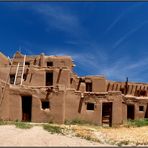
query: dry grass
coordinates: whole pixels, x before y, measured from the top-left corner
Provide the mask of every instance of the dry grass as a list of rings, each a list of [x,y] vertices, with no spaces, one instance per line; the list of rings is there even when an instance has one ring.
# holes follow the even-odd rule
[[[104,144],[108,144],[120,146],[127,145],[135,145],[133,146],[140,145],[148,145],[148,126],[138,127],[126,127],[110,128],[112,127],[106,128],[97,126],[93,126],[73,125],[62,125],[62,127],[70,131],[73,131],[70,133],[74,136],[77,136],[91,141],[95,141]]]
[[[120,145],[118,146],[123,145],[148,145],[148,126],[144,126],[146,127],[132,127],[128,128],[124,127],[116,128],[110,128],[106,129],[102,128],[101,131],[102,134],[105,135],[106,139],[108,139],[108,143],[113,144]]]

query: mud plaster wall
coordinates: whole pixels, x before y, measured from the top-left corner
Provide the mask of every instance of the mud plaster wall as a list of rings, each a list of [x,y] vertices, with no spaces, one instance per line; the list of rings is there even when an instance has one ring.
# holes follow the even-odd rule
[[[135,118],[138,119],[140,119],[144,118],[146,112],[147,104],[141,103],[140,102],[135,104],[136,108],[135,112],[136,116]],[[144,107],[144,110],[142,111],[139,110],[139,107],[142,106]]]
[[[0,79],[3,79],[1,80],[6,81],[9,74],[9,72],[10,68],[8,67],[0,67]]]
[[[37,70],[34,69],[33,71],[32,69],[27,77],[27,79],[25,83],[25,80],[23,84],[29,82],[28,83],[28,85],[39,86],[45,86],[45,73],[46,75],[45,71],[39,70]]]
[[[99,78],[93,78],[92,81],[93,87],[92,85],[93,89],[92,87],[93,91],[94,92],[105,92],[106,90],[106,83],[105,78],[101,78],[97,77]]]
[[[47,62],[53,62],[53,67],[69,67],[70,71],[72,67],[72,65],[73,65],[70,57],[65,57],[67,58],[63,57],[51,56],[44,56],[46,57],[42,57],[44,58],[43,61],[43,66],[47,66]]]
[[[22,120],[22,100],[21,96],[32,96],[32,113],[31,121],[34,122],[48,122],[52,121],[58,123],[63,123],[64,121],[64,92],[62,91],[57,92],[50,94],[48,98],[47,99],[49,100],[51,108],[47,109],[42,109],[41,104],[41,100],[45,100],[46,96],[45,89],[44,91],[34,90],[21,90],[16,88],[12,90],[9,96],[9,100],[11,100],[9,105],[10,111],[9,116],[10,114],[10,120]]]
[[[23,84],[27,85],[40,86],[46,86],[46,72],[53,72],[53,85],[60,84],[66,85],[64,86],[66,87],[70,87],[70,71],[68,69],[64,69],[60,72],[62,73],[59,73],[59,69],[47,70],[42,70],[32,69],[29,71],[29,75],[28,73],[27,78],[25,82],[24,80]]]
[[[60,75],[59,69],[56,69],[54,72],[53,77],[54,75],[54,85],[57,84],[58,79],[59,77],[59,81],[58,84],[60,84],[64,85],[64,86],[69,88],[70,86],[70,71],[67,69],[62,69],[61,73]]]
[[[127,121],[127,106],[124,101],[122,104],[122,113],[123,123]]]
[[[44,110],[41,107],[41,99],[43,100],[46,98],[42,96],[40,97],[35,96],[33,100],[32,115],[32,121],[35,122],[50,122],[63,123],[64,121],[64,93],[63,91],[59,91],[61,92],[53,93],[51,94],[48,99],[50,103],[50,107],[48,111],[48,109]]]
[[[88,101],[88,99],[86,100],[85,98],[84,100],[81,107],[80,112],[80,113],[78,112],[79,108],[80,101],[81,97],[81,93],[80,92],[76,92],[72,90],[70,90],[66,92],[65,101],[65,120],[71,120],[80,119],[90,121],[90,122],[98,124],[99,120],[100,122],[100,117],[98,113],[101,111],[99,111],[100,109],[100,104],[98,104],[98,103],[93,97],[89,99],[90,102],[94,102],[95,103],[95,107],[94,111],[88,111],[86,108],[86,101]]]
[[[10,120],[8,119],[10,119],[9,116],[9,102],[10,104],[9,95],[9,90],[8,85],[5,90],[4,96],[3,100],[1,97],[2,100],[0,100],[0,103],[2,101],[1,105],[0,106],[0,119]]]
[[[122,113],[123,115],[122,108],[123,107],[122,102],[123,101],[122,98],[120,91],[119,93],[116,94],[115,92],[115,94],[113,93],[114,94],[110,93],[108,95],[108,100],[106,101],[110,101],[113,102],[112,111],[112,125],[115,125],[122,124],[123,120]]]

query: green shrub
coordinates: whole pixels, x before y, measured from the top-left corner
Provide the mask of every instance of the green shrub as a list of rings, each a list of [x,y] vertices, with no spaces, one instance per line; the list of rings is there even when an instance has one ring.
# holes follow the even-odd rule
[[[128,140],[125,140],[117,142],[117,144],[120,148],[122,145],[128,145],[129,143],[129,141]]]
[[[128,120],[127,124],[128,122],[128,126],[138,127],[147,126],[148,126],[148,119],[140,119],[136,120]]]
[[[0,121],[0,125],[7,125],[9,123],[7,121],[1,120]]]
[[[14,123],[17,128],[25,129],[29,129],[33,127],[34,126],[28,123],[22,122],[16,122]]]
[[[96,125],[88,121],[80,119],[76,118],[78,119],[68,120],[66,120],[65,123],[67,125],[74,125],[78,124],[83,125],[89,124],[90,125]]]
[[[44,127],[43,128],[52,134],[55,133],[56,133],[60,134],[58,133],[63,134],[63,130],[62,132],[63,128],[57,126],[49,125],[51,124],[46,124],[42,126]]]

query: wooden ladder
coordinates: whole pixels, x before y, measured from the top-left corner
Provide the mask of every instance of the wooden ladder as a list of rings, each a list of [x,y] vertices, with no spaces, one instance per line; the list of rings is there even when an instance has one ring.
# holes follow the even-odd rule
[[[23,62],[18,63],[16,70],[15,78],[14,81],[14,85],[22,85],[22,83],[24,79],[23,78],[25,67],[26,55],[24,55],[24,59]]]

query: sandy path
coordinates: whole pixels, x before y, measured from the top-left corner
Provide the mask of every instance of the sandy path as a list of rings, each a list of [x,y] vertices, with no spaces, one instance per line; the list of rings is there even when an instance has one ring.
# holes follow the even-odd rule
[[[101,145],[103,144],[87,141],[87,140],[76,137],[64,136],[63,135],[51,134],[43,129],[42,127],[38,126],[34,126],[33,128],[29,129],[21,129],[17,128],[13,125],[3,125],[5,126],[0,126],[0,146],[108,146],[106,145]]]

